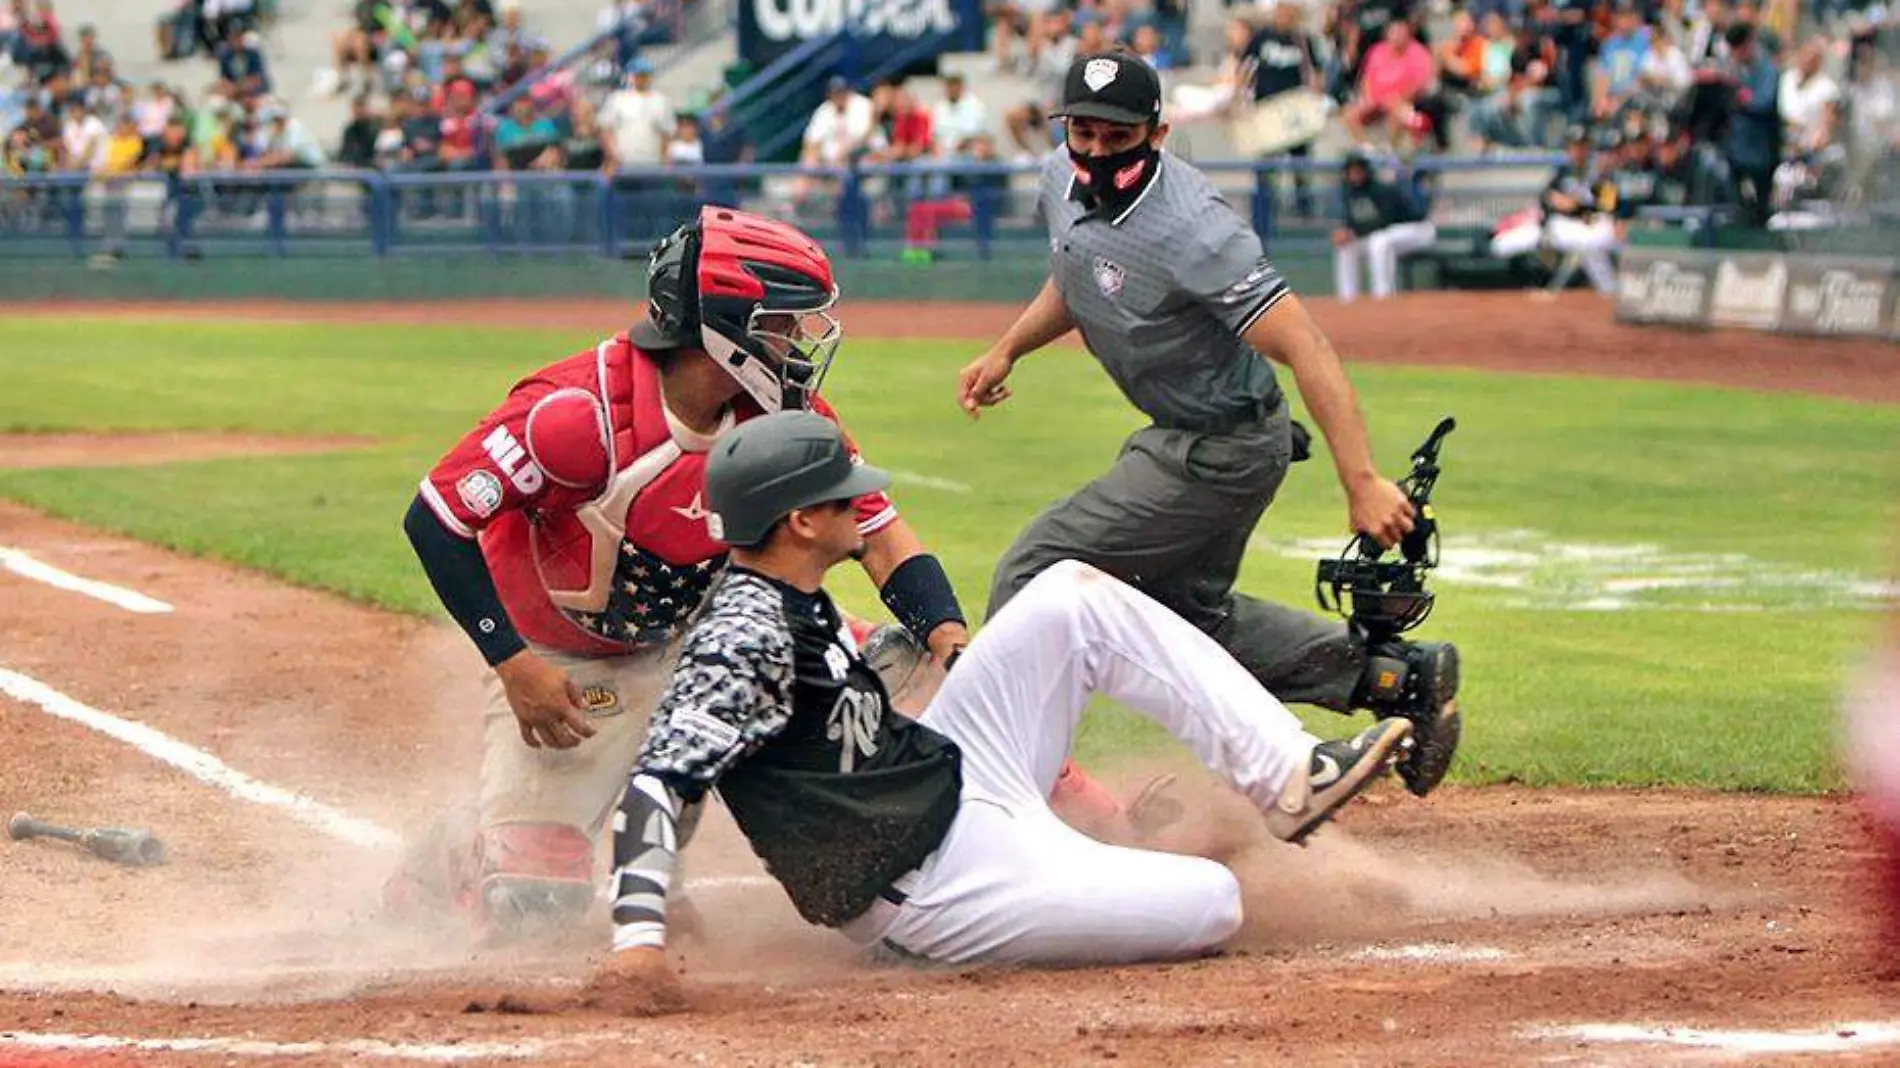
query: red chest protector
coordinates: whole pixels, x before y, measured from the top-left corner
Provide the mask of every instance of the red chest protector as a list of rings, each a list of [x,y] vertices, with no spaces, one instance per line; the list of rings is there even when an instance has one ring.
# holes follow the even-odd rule
[[[533,509],[526,520],[526,546],[539,605],[519,604],[530,591],[502,589],[511,615],[528,638],[578,652],[612,652],[665,643],[678,636],[726,562],[726,545],[711,535],[704,500],[705,452],[685,450],[676,438],[662,401],[658,367],[622,337],[603,342],[596,350],[592,375],[565,376],[559,392],[584,391],[605,415],[605,427],[593,418],[544,429],[529,421],[530,450],[543,457],[560,448],[589,457],[583,468],[607,472],[603,487],[598,477],[570,487],[566,504]],[[564,621],[565,636],[548,633],[551,614]],[[719,431],[757,412],[743,407]],[[563,464],[542,462],[556,483]]]

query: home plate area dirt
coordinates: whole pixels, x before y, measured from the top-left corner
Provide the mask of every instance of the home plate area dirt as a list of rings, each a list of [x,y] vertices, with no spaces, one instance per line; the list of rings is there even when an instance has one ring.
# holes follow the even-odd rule
[[[495,1063],[654,1065],[1569,1065],[1900,1063],[1900,1011],[1873,936],[1872,837],[1850,800],[1677,792],[1446,788],[1425,802],[1382,785],[1301,850],[1269,841],[1237,799],[1192,776],[1183,791],[1193,814],[1164,845],[1226,860],[1248,887],[1248,927],[1224,954],[1184,964],[1054,971],[896,969],[857,960],[841,937],[801,925],[721,813],[687,852],[688,881],[707,933],[676,947],[691,1006],[681,1015],[631,1021],[580,1010],[523,1013],[523,1003],[562,1005],[602,950],[604,917],[554,944],[504,950],[475,947],[453,917],[397,923],[380,909],[380,888],[402,839],[467,806],[478,756],[479,663],[460,635],[221,565],[166,552],[0,503],[0,546],[41,566],[0,572],[0,817],[20,809],[66,824],[139,826],[166,840],[170,863],[142,871],[116,867],[58,842],[0,842],[0,1064]],[[171,611],[130,612],[86,587],[45,582],[53,570],[162,601]],[[215,446],[171,442],[174,456],[213,455]],[[1510,710],[1472,708],[1471,731]],[[1841,388],[1819,372],[1803,382],[1820,393]]]

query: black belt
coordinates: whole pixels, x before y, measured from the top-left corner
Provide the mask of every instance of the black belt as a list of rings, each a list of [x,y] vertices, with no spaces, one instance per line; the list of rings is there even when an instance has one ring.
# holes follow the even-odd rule
[[[1272,395],[1254,402],[1247,407],[1228,415],[1218,416],[1200,421],[1171,422],[1163,425],[1170,429],[1179,429],[1198,433],[1225,434],[1262,423],[1279,411],[1283,403],[1283,394],[1277,389]]]

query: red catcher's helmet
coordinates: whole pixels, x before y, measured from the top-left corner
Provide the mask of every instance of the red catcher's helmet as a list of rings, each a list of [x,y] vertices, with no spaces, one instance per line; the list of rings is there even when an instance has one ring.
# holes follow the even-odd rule
[[[743,211],[710,205],[654,248],[648,271],[648,319],[634,327],[631,338],[644,350],[701,348],[768,412],[804,407],[806,398],[817,392],[843,334],[829,311],[839,296],[828,257],[818,244],[795,227]]]

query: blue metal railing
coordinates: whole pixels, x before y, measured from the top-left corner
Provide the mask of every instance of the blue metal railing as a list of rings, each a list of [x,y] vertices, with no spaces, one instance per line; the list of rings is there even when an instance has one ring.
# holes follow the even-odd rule
[[[178,179],[143,174],[107,184],[77,174],[0,181],[0,260],[79,256],[102,252],[167,256],[391,256],[445,253],[582,253],[612,257],[640,253],[707,202],[743,206],[789,218],[846,258],[878,254],[921,233],[948,254],[988,258],[1000,252],[1044,255],[1047,240],[1034,212],[1037,163],[928,163],[805,169],[791,164],[734,164],[681,168],[631,168],[617,172],[393,172],[346,169],[210,173]],[[1284,221],[1274,183],[1280,174],[1320,174],[1329,183],[1338,165],[1301,160],[1198,163],[1276,248],[1323,247],[1330,222]],[[1413,161],[1407,175],[1428,187],[1453,174],[1550,165],[1555,157],[1538,155],[1481,159],[1423,157]],[[1542,178],[1513,187],[1436,188],[1435,216],[1446,202],[1469,195],[1515,207],[1532,203]],[[798,178],[824,190],[799,209],[785,196]]]

